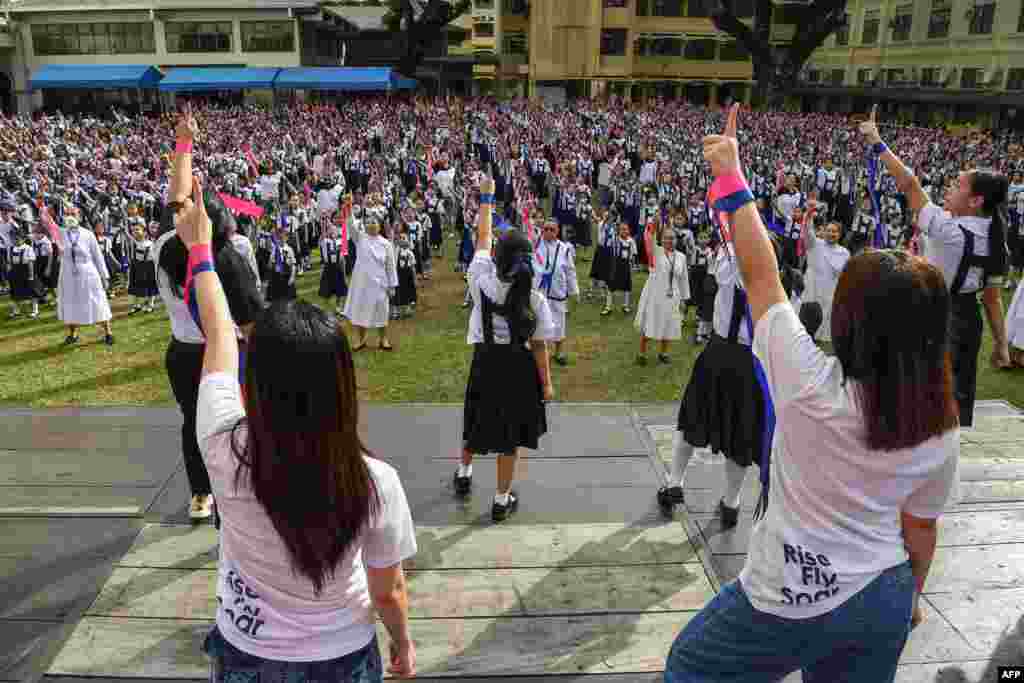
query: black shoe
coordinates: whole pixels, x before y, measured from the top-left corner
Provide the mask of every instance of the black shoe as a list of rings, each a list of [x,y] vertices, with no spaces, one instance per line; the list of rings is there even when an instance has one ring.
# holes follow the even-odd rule
[[[470,493],[472,485],[472,476],[459,477],[457,469],[456,471],[453,480],[456,495],[460,496],[464,496]]]
[[[663,487],[658,491],[657,498],[659,505],[663,507],[669,507],[684,503],[684,495],[681,486],[673,486],[671,487]]]
[[[76,336],[69,336],[65,339],[64,344],[66,346],[73,345],[79,341],[79,338]]]
[[[509,515],[513,511],[517,508],[518,502],[517,494],[513,491],[509,493],[509,500],[508,504],[504,505],[494,502],[492,506],[492,520],[495,522],[500,522],[505,520]]]
[[[568,362],[566,356],[561,354],[557,354],[554,359],[557,364],[561,366],[567,366]]]
[[[638,354],[635,361],[638,366],[646,366],[648,363],[647,357],[644,355],[640,355]]]
[[[666,354],[658,354],[658,361],[663,364],[670,364],[671,362],[671,358]]]
[[[718,506],[718,511],[721,518],[722,527],[725,529],[731,529],[737,526],[738,522],[739,508],[731,508],[725,505],[724,501],[720,500]]]
[[[108,334],[104,336],[104,343],[109,346],[113,346],[114,342],[114,339],[112,335]]]

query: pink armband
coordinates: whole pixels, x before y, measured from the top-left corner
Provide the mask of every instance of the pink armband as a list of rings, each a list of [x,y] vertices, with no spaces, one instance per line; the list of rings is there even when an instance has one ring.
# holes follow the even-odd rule
[[[176,142],[175,153],[180,153],[191,154],[193,150],[193,141],[185,139],[178,139]]]
[[[203,262],[213,262],[212,252],[212,248],[210,244],[196,244],[191,247],[189,251],[188,264],[190,271],[195,266]]]
[[[713,183],[710,190],[710,200],[713,202],[721,198],[726,197],[745,190],[750,190],[745,178],[739,169],[733,172],[716,178]]]

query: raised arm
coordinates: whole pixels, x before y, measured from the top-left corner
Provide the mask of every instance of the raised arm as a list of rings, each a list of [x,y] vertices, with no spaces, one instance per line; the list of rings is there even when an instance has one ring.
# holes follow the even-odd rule
[[[752,196],[740,169],[739,151],[736,135],[738,104],[734,104],[730,111],[724,135],[712,135],[705,138],[703,144],[704,157],[710,163],[715,182],[716,210],[731,215],[734,247],[748,299],[754,324],[774,305],[788,300],[782,285],[774,250]]]
[[[889,174],[893,177],[900,192],[904,194],[907,198],[908,205],[915,214],[921,210],[930,201],[917,178],[889,148],[883,143],[878,131],[876,120],[877,105],[874,105],[869,120],[860,124],[860,131],[877,152],[881,152],[880,159],[884,163]]]
[[[188,104],[184,115],[179,121],[175,130],[176,142],[169,194],[170,201],[176,203],[184,201],[192,192],[192,147],[196,133],[198,129],[197,124],[191,112],[191,108]]]
[[[819,240],[813,226],[813,220],[816,210],[812,208],[805,213],[803,219],[801,229],[801,240],[806,250],[810,250],[817,246]]]
[[[494,180],[486,176],[481,182],[480,189],[481,193],[480,202],[480,208],[477,219],[477,228],[476,251],[490,251],[492,243],[492,211],[494,204],[494,191],[495,187]]]

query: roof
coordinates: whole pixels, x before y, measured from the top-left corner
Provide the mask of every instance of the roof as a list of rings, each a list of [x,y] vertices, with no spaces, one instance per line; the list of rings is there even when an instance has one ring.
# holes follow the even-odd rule
[[[370,91],[415,88],[417,84],[415,80],[404,77],[390,68],[325,67],[283,68],[275,81],[275,88],[283,89],[360,91]]]
[[[41,67],[32,75],[29,86],[30,90],[47,89],[94,89],[155,88],[163,75],[159,70],[150,65],[99,65],[93,64],[79,65],[50,64]]]
[[[346,6],[323,6],[323,10],[342,19],[351,24],[359,31],[382,30],[386,29],[383,19],[389,10],[385,7],[368,6],[364,7]]]
[[[170,70],[158,88],[163,91],[182,91],[189,92],[252,89],[270,89],[274,87],[274,82],[281,68],[176,68]]]

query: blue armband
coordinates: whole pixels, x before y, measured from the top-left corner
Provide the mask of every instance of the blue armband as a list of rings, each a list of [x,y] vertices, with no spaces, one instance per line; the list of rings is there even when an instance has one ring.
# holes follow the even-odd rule
[[[480,204],[494,204],[495,200],[495,194],[480,194]]]
[[[879,156],[890,150],[885,143],[879,142],[872,146],[872,151],[874,155]]]
[[[734,213],[746,204],[754,202],[754,197],[749,189],[745,188],[718,199],[714,202],[714,208],[718,211],[730,214]]]

